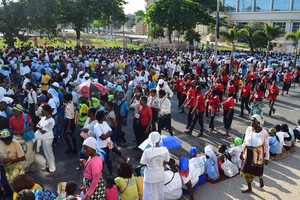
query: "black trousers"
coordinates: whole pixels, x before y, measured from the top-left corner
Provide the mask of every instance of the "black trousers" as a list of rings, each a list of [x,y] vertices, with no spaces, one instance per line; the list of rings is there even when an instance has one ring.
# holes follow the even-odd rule
[[[214,129],[214,123],[215,113],[214,115],[210,115],[209,124],[209,128]]]
[[[245,114],[244,113],[244,106],[246,106],[246,108],[250,114],[249,101],[249,97],[243,97],[242,95],[241,102],[241,115]]]
[[[223,115],[223,120],[224,126],[226,130],[230,128],[231,128],[231,126],[233,119],[234,114],[234,110],[231,111],[228,117],[227,116],[227,115],[230,110],[224,110]]]
[[[194,131],[193,130],[197,122],[198,121],[199,121],[200,129],[200,133],[203,134],[204,128],[204,123],[203,119],[204,115],[204,112],[199,112],[197,113],[196,113],[193,119],[192,125],[191,126],[190,131]]]
[[[188,119],[187,126],[191,126],[191,125],[194,115],[192,112],[194,108],[195,107],[190,107],[188,113],[187,117]]]
[[[137,136],[136,134],[137,138],[137,146],[138,146],[144,141],[148,138],[149,133],[145,133],[147,126],[141,126],[139,123],[137,131]]]
[[[183,103],[182,98],[182,94],[183,96],[182,92],[177,92],[178,106],[179,107],[181,107]]]

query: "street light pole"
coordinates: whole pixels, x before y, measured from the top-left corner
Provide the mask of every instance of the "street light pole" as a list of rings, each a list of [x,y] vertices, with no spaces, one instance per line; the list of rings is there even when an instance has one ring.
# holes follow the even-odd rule
[[[216,32],[215,45],[214,58],[215,64],[217,61],[217,55],[218,57],[217,53],[218,49],[219,35],[219,16],[220,4],[220,0],[217,0],[217,6],[216,21]]]

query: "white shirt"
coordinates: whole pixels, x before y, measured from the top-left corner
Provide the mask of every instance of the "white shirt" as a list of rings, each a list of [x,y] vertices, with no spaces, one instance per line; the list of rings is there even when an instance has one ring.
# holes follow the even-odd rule
[[[42,117],[37,126],[41,127],[43,129],[41,130],[47,131],[43,134],[42,135],[42,140],[51,139],[55,138],[54,137],[53,130],[55,124],[55,120],[52,117],[48,119],[45,118],[47,117]]]
[[[197,173],[198,173],[198,177],[199,176],[203,174],[205,170],[204,163],[204,156],[200,157],[194,157],[190,159],[189,160],[189,165],[191,165],[195,168]]]
[[[90,122],[90,117],[88,117],[85,123],[84,128],[87,128],[88,130],[88,132],[89,136],[96,137],[96,135],[94,129],[95,125],[97,124],[97,120],[94,120]]]
[[[169,200],[180,199],[180,198],[182,195],[182,180],[180,175],[179,172],[176,172],[175,175],[171,170],[167,170],[166,172],[165,170],[165,184],[168,183],[168,184],[164,186],[164,200]],[[172,176],[174,175],[174,177]],[[172,178],[173,177],[173,180]]]
[[[57,112],[57,107],[55,102],[53,98],[50,98],[48,102],[49,106],[53,109],[52,114],[52,116],[56,114]]]
[[[169,99],[166,96],[160,99],[160,104],[159,109],[160,107],[159,115],[160,117],[166,115],[170,114],[171,112],[171,103]]]
[[[26,84],[31,81],[29,80],[31,79],[25,78],[22,85],[22,89],[25,90],[26,90]]]
[[[276,133],[276,134],[279,139],[279,143],[278,148],[276,154],[281,154],[282,152],[283,147],[284,143],[284,139],[285,137],[289,137],[289,135],[285,132],[280,132],[282,131]]]
[[[26,74],[31,72],[31,70],[27,64],[26,66],[24,66],[20,67],[20,75],[23,76]]]
[[[74,119],[75,117],[75,111],[73,103],[71,102],[72,103],[67,103],[65,107],[65,118],[68,119]]]
[[[191,181],[192,187],[198,182],[199,178],[198,174],[199,174],[197,169],[192,165],[189,164],[189,173],[187,177],[183,176],[182,175],[182,180],[184,184],[186,184],[190,181]],[[187,189],[186,185],[183,185],[183,188],[186,189]]]
[[[27,102],[28,100],[28,104],[33,104],[37,103],[37,95],[35,91],[34,90],[30,90],[28,93],[27,98],[28,98]]]
[[[7,91],[4,89],[6,88],[0,87],[0,102],[5,96],[6,93],[7,95]]]
[[[133,108],[134,110],[133,116],[136,118],[140,118],[138,116],[139,111],[140,103],[138,100],[134,99],[132,105],[131,103],[130,108]]]
[[[96,123],[94,127],[94,131],[96,135],[97,145],[100,148],[106,148],[107,146],[107,144],[110,140],[110,138],[105,139],[107,140],[103,140],[99,137],[102,135],[107,134],[109,131],[113,131],[112,130],[107,123],[107,122],[104,121],[102,124],[98,123]]]
[[[158,97],[156,96],[152,97],[154,96],[149,96],[148,105],[152,108],[159,108],[160,104],[160,101]]]
[[[173,96],[173,92],[167,84],[166,81],[163,86],[164,87],[160,87],[158,84],[156,88],[157,92],[157,96],[159,92],[159,90],[163,90],[167,93],[168,97],[172,98],[171,97]]]
[[[164,169],[163,165],[164,161],[168,162],[170,158],[169,150],[165,147],[160,147],[154,148],[150,147],[152,148],[145,149],[141,158],[140,163],[146,165],[145,169],[144,178],[144,182],[147,183],[153,183],[160,182],[165,180],[165,176]]]

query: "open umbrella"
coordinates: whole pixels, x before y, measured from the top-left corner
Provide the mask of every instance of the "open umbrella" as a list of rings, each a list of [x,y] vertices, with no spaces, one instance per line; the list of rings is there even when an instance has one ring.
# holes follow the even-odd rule
[[[173,136],[161,135],[161,140],[159,145],[162,146],[166,147],[169,150],[177,148],[180,148],[182,145],[182,143],[177,137]],[[137,147],[141,149],[141,150],[145,150],[146,148],[150,148],[151,146],[149,140],[150,139],[147,139]]]
[[[109,92],[108,91],[102,84],[94,82],[86,82],[88,83],[83,83],[78,86],[78,94],[82,95],[80,96],[91,98],[91,97],[100,94],[100,95],[104,95]]]

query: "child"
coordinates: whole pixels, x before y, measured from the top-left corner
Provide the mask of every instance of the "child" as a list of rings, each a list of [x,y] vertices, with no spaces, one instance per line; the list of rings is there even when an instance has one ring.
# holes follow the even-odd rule
[[[106,200],[118,200],[118,190],[116,186],[115,187],[115,182],[113,178],[111,177],[107,177],[105,181],[106,181],[106,192],[105,190],[106,196]]]

